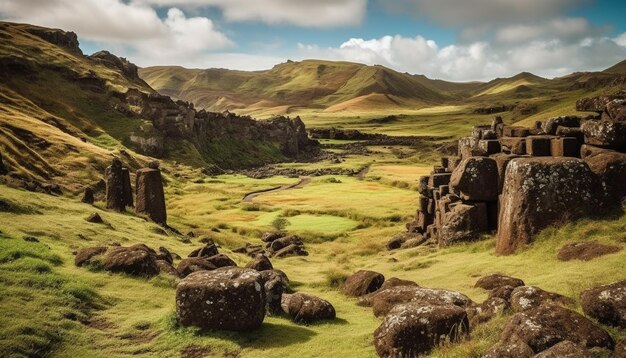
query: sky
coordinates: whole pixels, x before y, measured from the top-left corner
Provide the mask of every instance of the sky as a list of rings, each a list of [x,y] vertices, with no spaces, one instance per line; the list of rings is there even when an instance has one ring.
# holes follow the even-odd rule
[[[484,81],[499,77],[509,77],[524,71],[551,78],[579,71],[602,70],[626,59],[626,0],[266,0],[0,0],[0,19],[63,29],[77,33],[83,51],[88,54],[105,49],[140,66],[175,65],[191,68],[222,68],[246,70],[264,70],[287,60],[318,59],[351,61],[373,65],[380,64],[399,71],[452,81]]]

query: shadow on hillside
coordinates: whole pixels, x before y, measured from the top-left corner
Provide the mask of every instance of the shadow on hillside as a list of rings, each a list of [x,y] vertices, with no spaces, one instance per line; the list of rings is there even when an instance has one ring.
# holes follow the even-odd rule
[[[317,335],[314,331],[304,326],[298,326],[293,324],[273,323],[264,322],[260,328],[251,332],[238,332],[210,331],[202,331],[197,333],[198,336],[203,336],[223,339],[234,342],[242,348],[252,347],[259,349],[287,346],[295,344],[299,344],[310,340],[312,336]]]

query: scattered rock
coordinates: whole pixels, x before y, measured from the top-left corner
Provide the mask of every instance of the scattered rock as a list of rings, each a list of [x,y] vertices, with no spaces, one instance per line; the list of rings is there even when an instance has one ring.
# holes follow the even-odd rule
[[[207,258],[207,262],[208,261],[212,264],[218,268],[222,267],[237,266],[236,262],[235,262],[230,258],[227,256],[223,254],[218,254]]]
[[[491,297],[486,300],[480,305],[476,306],[470,306],[467,310],[469,319],[472,327],[477,324],[484,323],[490,320],[498,315],[502,313],[509,308],[509,303],[504,299],[497,297]]]
[[[597,320],[601,323],[626,329],[626,279],[612,284],[594,287],[581,293],[581,305],[585,314]]]
[[[90,259],[107,251],[107,247],[103,246],[97,247],[91,247],[82,249],[78,251],[75,257],[75,265],[79,267],[88,262]]]
[[[517,314],[509,320],[502,333],[500,343],[504,345],[525,343],[537,354],[559,343],[566,340],[583,345],[587,348],[600,347],[612,349],[614,345],[614,341],[608,333],[583,316],[573,311],[558,305],[543,305]]]
[[[534,358],[590,358],[595,356],[592,353],[582,345],[567,340],[558,343],[551,347],[534,356]],[[596,357],[601,358],[598,354]]]
[[[289,287],[289,280],[285,273],[279,270],[265,270],[263,271],[259,271],[261,278],[264,283],[264,289],[266,300],[266,309],[268,314],[273,315],[278,315],[282,313],[282,308],[281,303],[283,294],[291,291]]]
[[[520,279],[512,277],[499,274],[493,274],[482,277],[478,280],[474,286],[474,287],[478,288],[482,288],[486,290],[493,290],[505,286],[509,286],[513,287],[524,286],[524,281]]]
[[[516,287],[505,285],[507,286],[503,286],[492,289],[489,293],[488,298],[491,298],[496,297],[501,298],[508,302],[510,302],[510,298],[512,293],[515,288]]]
[[[258,255],[258,256],[248,263],[248,264],[244,267],[253,269],[259,271],[272,270],[273,266],[270,260],[264,255]]]
[[[393,276],[391,279],[385,280],[381,287],[376,291],[367,294],[359,297],[358,301],[358,305],[363,306],[372,307],[372,299],[377,293],[389,288],[403,286],[408,286],[419,287],[419,285],[413,281],[400,279]]]
[[[159,269],[156,263],[156,255],[155,251],[142,244],[139,244],[128,247],[116,247],[109,249],[103,259],[103,263],[104,267],[107,271],[124,273],[139,276],[153,276],[159,274]]]
[[[505,344],[499,343],[494,346],[488,350],[481,358],[531,358],[535,356],[534,352],[526,343],[522,342],[508,342]]]
[[[207,243],[202,247],[194,250],[187,256],[190,257],[210,257],[219,254],[217,246],[211,241]]]
[[[176,277],[180,277],[180,275],[176,268],[174,268],[172,264],[169,262],[164,260],[158,259],[157,258],[156,263],[156,264],[160,271]]]
[[[94,192],[92,188],[90,187],[86,187],[84,190],[83,196],[81,200],[84,203],[89,204],[93,204],[95,200],[94,197]]]
[[[292,244],[285,247],[283,248],[273,254],[273,257],[281,258],[291,256],[308,256],[308,252],[305,250],[303,246],[294,244]]]
[[[396,305],[411,302],[419,302],[424,305],[453,305],[465,308],[474,303],[468,297],[461,293],[454,291],[442,289],[435,289],[411,286],[397,286],[377,292],[371,299],[371,303],[374,315],[378,317],[385,315]]]
[[[184,326],[197,326],[204,329],[211,329],[241,331],[247,331],[259,328],[265,318],[265,295],[260,274],[256,270],[234,267],[225,267],[210,271],[203,271],[195,272],[186,277],[178,284],[176,292],[176,311],[179,323]]]
[[[161,246],[157,255],[157,259],[166,261],[170,264],[173,264],[174,258],[174,256],[177,256],[180,260],[180,256],[176,254],[172,254],[168,249],[162,246]]]
[[[545,303],[548,303],[564,305],[570,305],[574,303],[574,300],[570,298],[556,293],[545,291],[540,288],[533,286],[518,286],[511,292],[510,303],[513,311],[520,312],[535,308]]]
[[[268,248],[273,252],[277,252],[286,247],[290,245],[304,246],[302,239],[299,237],[294,235],[292,236],[288,236],[279,238],[274,240],[270,243],[268,244]]]
[[[282,231],[277,231],[275,232],[267,232],[262,235],[261,239],[263,242],[270,243],[276,240],[285,236],[286,236],[286,233]]]
[[[414,357],[426,353],[440,344],[446,342],[458,342],[468,335],[470,330],[468,318],[464,309],[453,305],[433,306],[424,305],[416,302],[396,306],[383,320],[381,324],[374,333],[374,344],[379,357]]]
[[[334,307],[327,301],[317,297],[300,293],[289,294],[283,293],[281,300],[281,305],[284,312],[292,318],[295,322],[302,323],[310,323],[319,320],[333,319],[337,316]]]
[[[97,213],[92,213],[85,219],[87,222],[94,223],[104,223],[104,221],[101,216]]]
[[[347,278],[342,287],[342,291],[347,295],[357,297],[376,291],[381,287],[385,279],[383,275],[374,271],[360,270]]]
[[[206,257],[190,257],[185,259],[184,259],[178,264],[177,269],[181,277],[185,277],[194,272],[208,270],[214,270],[217,268],[215,265],[208,261]]]
[[[577,260],[588,261],[598,257],[617,252],[621,250],[621,248],[617,246],[607,245],[601,244],[596,241],[589,242],[567,243],[558,251],[557,258],[562,261]]]

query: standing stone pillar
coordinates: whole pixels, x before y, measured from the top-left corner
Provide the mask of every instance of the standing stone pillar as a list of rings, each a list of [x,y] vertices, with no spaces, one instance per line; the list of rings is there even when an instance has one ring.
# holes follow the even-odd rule
[[[106,208],[120,212],[124,211],[126,206],[126,200],[124,194],[124,177],[122,163],[119,158],[114,158],[111,165],[107,167],[105,172],[106,178]]]
[[[92,188],[91,187],[87,187],[84,189],[84,193],[81,201],[84,203],[91,204],[95,203],[94,202],[94,193]]]
[[[131,185],[130,176],[128,168],[122,168],[123,189],[124,203],[125,206],[132,207],[134,206],[133,201],[133,197]]]
[[[158,163],[151,163],[149,168],[139,169],[136,173],[136,204],[135,209],[138,214],[145,214],[153,221],[160,224],[166,224],[166,217],[167,219],[162,179]]]

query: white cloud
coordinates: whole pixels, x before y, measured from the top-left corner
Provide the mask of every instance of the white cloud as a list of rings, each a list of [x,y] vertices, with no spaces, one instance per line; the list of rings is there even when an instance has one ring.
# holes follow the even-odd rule
[[[626,32],[623,33],[615,38],[614,41],[620,45],[626,47]]]
[[[597,32],[585,18],[556,18],[537,24],[524,24],[508,25],[496,30],[495,35],[495,39],[500,42],[507,43],[517,43],[530,41],[538,39],[555,38],[565,41],[570,40],[579,40],[592,34]]]
[[[222,10],[224,18],[228,21],[258,21],[270,24],[289,24],[302,27],[335,27],[350,26],[360,24],[365,15],[368,0],[135,0],[140,3],[162,6],[180,6],[188,8],[203,8],[216,7]]]
[[[336,47],[323,49],[313,45],[300,45],[298,49],[301,58],[320,58],[360,62],[372,65],[379,64],[393,68],[399,71],[425,75],[429,77],[457,81],[490,80],[496,77],[512,76],[520,72],[527,71],[546,77],[561,76],[575,71],[604,69],[626,58],[626,47],[619,44],[617,40],[599,37],[595,38],[587,37],[576,42],[548,38],[505,45],[481,41],[465,44],[457,44],[440,47],[433,41],[422,37],[408,38],[400,36],[385,36],[381,38],[368,40],[353,38]]]

